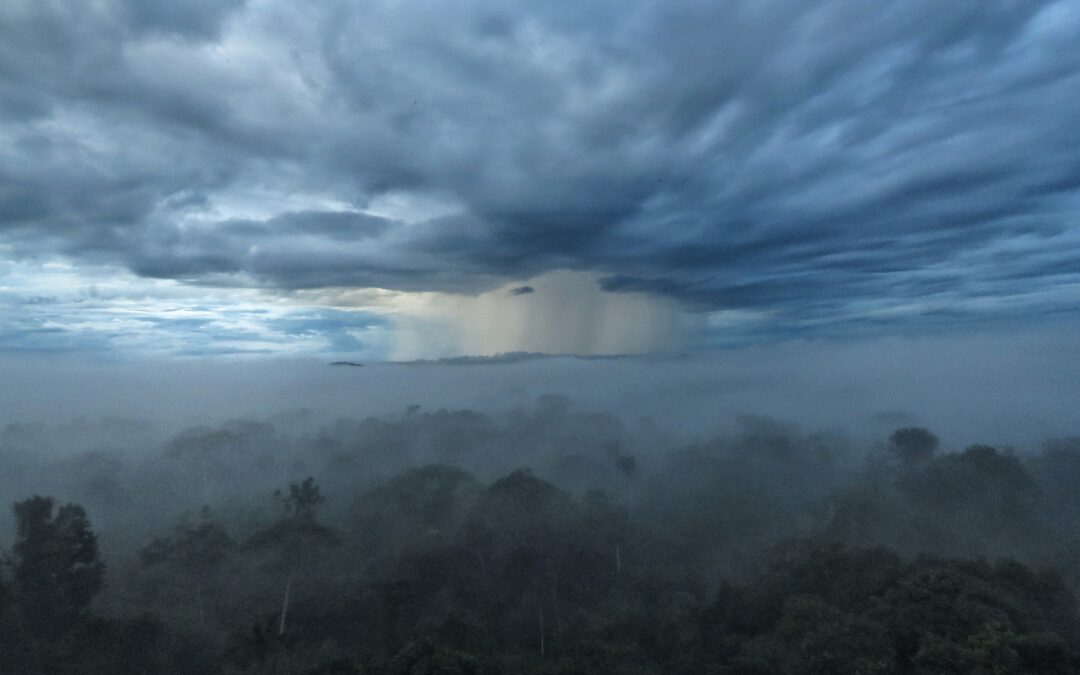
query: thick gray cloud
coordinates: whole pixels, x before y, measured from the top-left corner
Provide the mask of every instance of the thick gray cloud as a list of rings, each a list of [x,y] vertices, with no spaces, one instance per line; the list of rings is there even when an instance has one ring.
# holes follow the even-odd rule
[[[503,3],[324,2],[60,3],[17,0],[0,6],[0,242],[16,257],[61,255],[88,263],[122,264],[142,276],[286,290],[344,286],[473,292],[560,268],[593,271],[608,292],[645,292],[677,297],[695,311],[759,310],[800,331],[835,325],[1058,313],[1080,309],[1080,137],[1075,120],[1080,93],[1080,6],[1074,1],[923,0],[885,5],[860,2],[549,2],[511,8]]]

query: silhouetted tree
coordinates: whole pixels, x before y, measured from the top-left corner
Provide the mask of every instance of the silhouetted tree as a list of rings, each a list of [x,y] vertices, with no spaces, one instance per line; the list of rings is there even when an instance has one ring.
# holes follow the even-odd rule
[[[2,548],[0,548],[0,651],[3,651],[8,638],[14,633],[14,622],[12,597],[10,588],[4,577],[5,575],[5,567],[9,562]]]
[[[924,461],[931,458],[939,445],[939,439],[932,433],[925,428],[910,427],[898,429],[889,436],[890,445],[894,452],[904,461]]]
[[[54,502],[51,498],[36,496],[14,505],[17,527],[17,540],[13,549],[13,596],[25,626],[36,633],[54,635],[70,630],[82,620],[91,601],[102,587],[104,566],[98,557],[97,541],[82,506],[67,504],[54,511]]]
[[[285,631],[293,575],[316,556],[321,548],[339,543],[340,537],[336,530],[315,521],[314,509],[325,500],[311,476],[300,483],[291,483],[288,488],[288,495],[284,495],[280,490],[275,492],[285,506],[285,515],[272,525],[255,533],[244,546],[250,550],[270,551],[275,554],[286,575],[278,632],[281,636]]]
[[[275,491],[275,495],[281,499],[288,517],[309,520],[313,518],[315,508],[325,501],[325,497],[321,493],[320,489],[315,483],[313,477],[308,477],[300,483],[290,483],[287,494],[283,494],[281,490]]]

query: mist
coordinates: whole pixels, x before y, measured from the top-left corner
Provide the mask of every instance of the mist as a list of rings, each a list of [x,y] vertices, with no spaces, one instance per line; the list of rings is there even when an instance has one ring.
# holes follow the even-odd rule
[[[507,357],[366,363],[362,369],[330,367],[327,361],[310,359],[192,359],[107,361],[50,355],[28,355],[0,360],[0,423],[54,423],[78,418],[131,417],[151,420],[168,432],[193,422],[213,422],[235,417],[263,418],[277,412],[304,408],[328,417],[383,415],[417,404],[427,410],[467,408],[497,412],[528,404],[544,393],[566,396],[587,409],[609,412],[627,421],[653,423],[678,439],[700,439],[727,427],[741,414],[766,414],[813,429],[834,428],[864,439],[880,434],[883,425],[896,422],[931,426],[943,439],[958,446],[982,441],[1033,449],[1045,438],[1067,436],[1080,429],[1080,354],[1080,332],[1070,326],[1046,329],[824,341],[799,340],[703,353],[645,355],[594,359],[512,353]]]
[[[850,583],[883,583],[884,598],[931,572],[974,576],[996,588],[1017,574],[1051,574],[1040,595],[981,601],[992,614],[1017,603],[1049,603],[1065,614],[1007,615],[1021,663],[1074,664],[1076,569],[1074,480],[1080,480],[1080,399],[1075,331],[1018,331],[844,341],[796,341],[694,354],[552,357],[525,352],[436,360],[334,364],[310,359],[107,361],[23,357],[3,361],[0,500],[17,507],[0,518],[0,538],[17,604],[0,615],[17,622],[16,662],[45,669],[52,630],[72,631],[73,649],[106,663],[131,658],[151,671],[184,667],[224,672],[394,671],[404,659],[449,659],[468,672],[505,672],[577,664],[597,657],[595,640],[631,650],[658,671],[696,672],[707,663],[728,664],[722,672],[798,672],[813,653],[785,641],[810,592],[817,611],[872,627],[871,650],[900,671],[940,658],[893,635],[912,600],[872,611],[808,580],[819,567],[840,566]],[[96,597],[73,614],[57,614],[71,599],[26,607],[32,527],[48,528],[53,505],[87,532],[95,567],[66,583],[89,584]],[[643,621],[632,637],[581,624],[584,611],[620,623],[614,601],[636,603]],[[677,597],[686,656],[673,661],[672,642],[645,625]],[[90,627],[157,631],[148,644],[94,638]],[[1032,652],[1024,636],[1052,632],[1055,647]],[[717,630],[729,634],[727,652],[703,637]],[[838,663],[869,658],[855,646]]]
[[[1080,133],[1080,4],[1075,0],[920,0],[870,4],[860,0],[433,2],[236,0],[46,2],[0,1],[0,675],[201,674],[214,675],[911,675],[1080,673]]]

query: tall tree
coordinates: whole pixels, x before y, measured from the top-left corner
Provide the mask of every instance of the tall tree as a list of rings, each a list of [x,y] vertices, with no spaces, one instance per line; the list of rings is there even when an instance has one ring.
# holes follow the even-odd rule
[[[279,636],[285,632],[293,576],[311,562],[321,548],[337,544],[340,538],[336,530],[317,522],[315,518],[315,508],[325,500],[313,478],[309,477],[300,483],[290,483],[287,494],[278,491],[274,494],[281,499],[285,510],[284,516],[272,525],[255,533],[245,546],[250,550],[272,551],[286,576],[278,630]]]
[[[54,511],[54,500],[47,497],[35,496],[14,505],[17,527],[17,540],[14,546],[12,593],[25,627],[39,634],[52,635],[68,631],[79,623],[94,596],[103,586],[104,564],[99,560],[96,536],[92,531],[84,509],[76,504],[67,504]]]

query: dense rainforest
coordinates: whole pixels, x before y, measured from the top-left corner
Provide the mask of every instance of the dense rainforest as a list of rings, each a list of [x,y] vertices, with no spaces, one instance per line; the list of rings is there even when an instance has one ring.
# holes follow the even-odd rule
[[[693,442],[672,438],[658,425],[630,423],[608,413],[579,410],[565,398],[543,397],[533,406],[497,414],[411,408],[382,418],[326,420],[302,410],[258,420],[234,420],[162,434],[138,420],[75,421],[57,428],[12,424],[0,433],[0,491],[11,507],[0,525],[0,672],[19,673],[1068,673],[1080,671],[1080,619],[1075,596],[1080,569],[1080,439],[1058,439],[1029,452],[984,445],[947,449],[930,431],[913,425],[884,431],[879,442],[859,444],[836,432],[810,432],[764,417],[743,417],[730,431]]]

